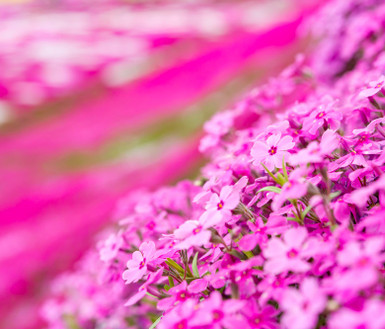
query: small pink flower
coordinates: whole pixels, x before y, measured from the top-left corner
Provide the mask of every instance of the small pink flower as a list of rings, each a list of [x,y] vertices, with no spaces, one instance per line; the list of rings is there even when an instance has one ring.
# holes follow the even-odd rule
[[[295,146],[292,137],[288,136],[283,136],[281,139],[281,133],[272,135],[267,138],[266,142],[258,141],[255,142],[251,150],[251,154],[254,166],[259,166],[262,162],[269,170],[273,170],[276,166],[276,168],[282,168],[283,157],[288,158],[289,154],[287,151],[291,149]]]
[[[361,99],[373,96],[379,92],[384,86],[385,81],[385,77],[383,74],[378,80],[369,82],[368,86],[361,91],[358,95],[358,98]]]
[[[238,187],[234,185],[235,186],[224,186],[221,190],[219,195],[215,193],[212,194],[206,206],[206,211],[200,219],[200,222],[207,227],[216,225],[224,220],[228,219],[231,215],[233,210],[237,207],[240,201],[240,192]]]
[[[342,118],[342,114],[338,112],[330,110],[331,109],[325,106],[322,106],[317,110],[312,111],[309,116],[304,119],[303,124],[302,130],[312,136],[315,136],[320,128],[326,123],[333,131],[339,128]]]
[[[326,297],[318,285],[317,281],[313,278],[305,278],[301,284],[299,290],[292,288],[286,290],[280,303],[281,307],[285,312],[282,321],[285,328],[306,329],[314,328],[318,321],[318,316],[324,309],[326,305]]]
[[[238,312],[243,308],[245,303],[243,301],[231,299],[232,300],[222,300],[222,297],[220,293],[216,291],[211,293],[209,298],[204,301],[200,306],[197,315],[191,322],[194,328],[204,328],[221,329],[225,327],[230,329],[237,328],[234,324],[234,314]]]
[[[238,328],[251,329],[278,329],[279,325],[277,321],[277,317],[279,313],[273,306],[269,305],[262,307],[260,307],[254,299],[250,299],[247,305],[241,310],[244,316],[246,321],[243,322],[241,326],[238,326]]]
[[[337,255],[337,262],[341,268],[347,268],[340,276],[342,279],[338,285],[339,280],[334,280],[340,289],[346,289],[358,291],[369,287],[375,284],[379,278],[379,269],[383,266],[381,265],[385,258],[382,252],[384,247],[384,239],[381,237],[372,237],[361,243],[354,241],[349,241]]]
[[[123,305],[128,306],[132,306],[145,296],[149,287],[150,286],[156,282],[161,278],[164,269],[160,269],[156,272],[154,272],[150,273],[146,281],[143,285],[139,287],[138,292],[129,298],[127,302]]]
[[[175,239],[179,241],[175,246],[176,249],[188,249],[194,246],[201,246],[206,244],[210,241],[211,235],[211,231],[207,230],[208,226],[200,223],[199,221],[193,220],[189,220],[184,223],[177,229],[174,231],[174,235]]]
[[[127,270],[124,271],[122,276],[126,284],[133,283],[131,282],[136,282],[142,278],[147,272],[147,266],[150,261],[154,259],[155,253],[155,244],[152,240],[148,242],[144,242],[140,245],[139,250],[134,252],[132,256],[132,259],[127,262]]]
[[[354,204],[361,208],[365,206],[367,201],[371,195],[375,193],[378,189],[380,192],[380,194],[384,193],[385,189],[385,175],[382,175],[379,179],[367,186],[354,190],[351,194],[347,196],[347,198],[349,202]]]
[[[306,241],[308,236],[306,229],[301,227],[302,228],[295,228],[287,230],[283,235],[282,239],[278,238],[272,238],[268,243],[267,248],[263,252],[264,257],[267,258],[264,268],[267,273],[278,274],[287,271],[291,271],[299,273],[305,272],[310,269],[310,264],[305,260],[310,257],[311,249],[309,243]]]
[[[182,283],[168,290],[169,297],[162,299],[158,302],[157,307],[160,310],[167,310],[180,303],[183,303],[188,300],[191,300],[191,294],[187,289],[187,283],[188,282],[184,281]]]
[[[195,319],[198,308],[197,301],[194,299],[188,299],[183,303],[179,304],[174,308],[169,311],[170,312],[165,313],[160,322],[156,328],[159,329],[184,329],[197,328],[189,323]]]
[[[274,196],[272,207],[273,210],[276,211],[284,204],[284,202],[290,199],[298,199],[306,194],[308,189],[307,184],[303,176],[306,176],[306,169],[298,168],[290,173],[289,179],[283,186],[280,193]]]
[[[112,234],[104,241],[103,245],[100,250],[100,258],[103,262],[107,262],[115,258],[116,257],[121,246],[123,245],[124,241],[120,233],[116,234]]]
[[[347,308],[343,308],[331,315],[329,322],[329,328],[332,329],[347,329],[345,328],[354,329],[381,329],[385,328],[385,313],[384,311],[385,305],[382,301],[374,299],[375,300],[368,300],[365,304],[363,308],[359,310],[355,310]]]
[[[330,155],[339,145],[339,141],[336,133],[333,130],[327,129],[323,135],[320,143],[316,142],[311,142],[306,148],[299,151],[298,153],[291,155],[290,159],[290,163],[294,165],[306,164],[311,163],[318,163],[323,162],[326,155]]]

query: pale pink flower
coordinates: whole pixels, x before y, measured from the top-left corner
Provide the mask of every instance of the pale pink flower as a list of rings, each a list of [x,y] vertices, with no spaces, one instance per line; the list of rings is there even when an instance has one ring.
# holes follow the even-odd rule
[[[306,169],[298,168],[290,173],[289,180],[283,185],[280,193],[274,196],[272,207],[273,210],[276,211],[284,204],[284,202],[290,199],[299,199],[307,193],[308,186],[304,176],[306,176]]]
[[[373,96],[379,92],[384,86],[385,81],[385,77],[383,74],[378,80],[369,82],[368,86],[361,91],[358,95],[358,98],[361,99]]]
[[[329,328],[332,329],[381,329],[385,328],[385,305],[382,301],[374,299],[375,300],[368,300],[365,304],[363,308],[359,310],[355,310],[347,308],[343,308],[331,315],[329,322]]]
[[[362,289],[367,288],[375,284],[378,280],[380,274],[378,269],[382,267],[381,263],[385,260],[384,254],[382,252],[385,244],[383,237],[372,237],[361,243],[354,241],[349,241],[337,255],[337,262],[341,268],[346,268],[347,270],[341,274],[342,280],[339,285],[336,283],[340,280],[335,279],[336,284],[341,288],[358,291]]]
[[[195,328],[204,328],[221,329],[225,327],[233,329],[239,328],[235,324],[234,314],[240,311],[245,305],[244,301],[236,300],[232,299],[228,300],[222,300],[222,297],[220,293],[216,291],[211,293],[209,298],[204,301],[200,306],[196,317],[190,321],[191,325]]]
[[[318,316],[325,308],[327,299],[314,278],[305,278],[301,284],[299,289],[290,288],[285,291],[281,300],[280,299],[280,304],[285,313],[281,321],[285,328],[306,329],[311,329],[315,327],[318,321]]]
[[[150,286],[156,282],[161,278],[164,269],[160,269],[156,272],[154,272],[150,273],[145,283],[139,287],[138,291],[134,295],[130,297],[124,305],[127,306],[132,306],[145,296],[149,287]]]
[[[211,232],[206,229],[210,226],[202,224],[198,221],[194,220],[189,220],[184,223],[177,229],[174,232],[174,238],[178,241],[174,248],[181,249],[187,249],[193,246],[201,246],[207,244],[210,240],[211,236]]]
[[[136,282],[142,278],[147,272],[147,266],[150,261],[154,259],[155,255],[155,244],[152,240],[148,242],[144,242],[140,245],[139,250],[134,252],[132,256],[132,259],[127,262],[127,270],[124,271],[122,276],[126,284],[133,283],[131,282]]]
[[[291,155],[290,159],[290,163],[294,165],[306,164],[311,163],[318,163],[323,162],[326,155],[330,155],[339,145],[338,135],[332,130],[328,129],[323,135],[320,143],[314,141],[309,144],[306,148],[299,151],[298,153]]]
[[[120,233],[116,234],[110,234],[109,236],[104,242],[100,250],[100,258],[103,262],[107,262],[115,258],[117,255],[121,246],[123,245],[124,241]]]
[[[287,159],[289,156],[288,150],[292,149],[295,145],[291,136],[283,136],[281,139],[281,133],[277,133],[279,134],[274,134],[267,138],[265,142],[261,141],[255,141],[253,146],[251,150],[251,155],[253,160],[253,164],[259,167],[261,163],[265,165],[269,170],[273,170],[275,168],[282,168],[283,158]]]
[[[268,273],[277,274],[287,271],[291,271],[300,273],[308,271],[310,268],[310,264],[305,260],[311,256],[312,247],[307,240],[308,236],[307,232],[305,228],[300,227],[287,230],[283,235],[282,238],[272,238],[268,243],[267,248],[263,250],[263,255],[267,260],[263,269]]]
[[[238,187],[234,185],[235,186],[224,186],[221,190],[219,195],[215,193],[212,194],[206,206],[206,212],[200,217],[200,222],[207,227],[209,226],[213,226],[231,217],[232,212],[238,205],[240,201],[240,192]]]

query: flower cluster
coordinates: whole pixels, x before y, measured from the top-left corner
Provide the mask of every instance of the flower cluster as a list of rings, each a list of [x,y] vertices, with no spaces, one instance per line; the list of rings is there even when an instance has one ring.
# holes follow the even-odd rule
[[[201,150],[209,155],[211,160],[202,170],[202,178],[194,183],[185,182],[150,193],[139,192],[122,201],[118,210],[119,226],[81,265],[81,269],[56,281],[57,296],[45,304],[44,314],[53,328],[144,328],[174,329],[237,328],[289,328],[300,329],[323,328],[384,328],[385,197],[385,137],[384,122],[385,100],[383,91],[385,65],[372,63],[385,54],[376,41],[384,38],[381,1],[370,1],[370,6],[358,5],[352,0],[336,7],[341,22],[364,21],[375,12],[370,32],[354,37],[349,25],[346,35],[330,35],[327,29],[321,45],[337,40],[349,45],[353,53],[363,46],[370,56],[361,56],[359,65],[340,72],[341,62],[348,68],[351,57],[337,55],[327,69],[335,68],[327,82],[317,73],[319,69],[302,57],[275,79],[254,90],[231,110],[216,115],[206,126],[208,133],[201,142]],[[333,7],[322,13],[324,21]]]

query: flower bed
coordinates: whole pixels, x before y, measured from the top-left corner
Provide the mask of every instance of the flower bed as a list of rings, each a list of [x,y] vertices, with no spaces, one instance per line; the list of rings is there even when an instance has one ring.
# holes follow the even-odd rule
[[[332,1],[314,19],[322,39],[310,58],[299,56],[294,64],[277,77],[255,89],[232,109],[218,114],[205,125],[206,134],[199,148],[210,156],[210,162],[202,170],[202,177],[196,182],[183,181],[174,187],[162,188],[152,193],[138,191],[120,203],[116,214],[117,225],[79,265],[77,270],[60,277],[53,286],[55,296],[44,304],[43,313],[52,328],[241,328],[385,328],[384,301],[384,238],[385,156],[383,149],[385,141],[384,118],[384,14],[385,6],[379,1],[352,1]],[[370,24],[370,28],[357,35],[355,27]]]

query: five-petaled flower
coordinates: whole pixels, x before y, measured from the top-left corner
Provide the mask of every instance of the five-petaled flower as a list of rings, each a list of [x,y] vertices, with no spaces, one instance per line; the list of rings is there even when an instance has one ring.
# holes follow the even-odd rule
[[[269,170],[273,170],[275,166],[277,168],[282,168],[283,158],[288,159],[289,155],[288,150],[292,149],[295,144],[293,141],[292,137],[287,135],[282,137],[281,132],[269,136],[265,141],[255,141],[253,146],[251,150],[251,155],[253,160],[253,164],[259,167],[261,163],[265,165]]]

